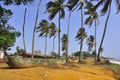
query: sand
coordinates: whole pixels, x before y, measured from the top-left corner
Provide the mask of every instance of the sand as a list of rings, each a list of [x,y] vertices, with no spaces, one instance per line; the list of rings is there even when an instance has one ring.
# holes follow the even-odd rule
[[[0,63],[0,80],[116,80],[112,71],[104,68],[103,66],[98,66],[91,64],[87,64],[89,63],[85,64],[71,63],[70,64],[54,65],[55,64],[45,66],[41,65],[38,67],[31,68],[19,69],[11,69],[7,66],[8,65],[4,63]]]

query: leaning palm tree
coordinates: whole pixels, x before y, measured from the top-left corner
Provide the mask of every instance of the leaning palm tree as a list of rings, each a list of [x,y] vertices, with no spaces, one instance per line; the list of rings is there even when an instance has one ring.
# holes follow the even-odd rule
[[[97,24],[99,24],[99,21],[97,12],[94,10],[93,11],[93,6],[92,2],[87,2],[86,7],[85,5],[85,10],[88,10],[86,11],[85,11],[85,15],[89,15],[89,17],[85,20],[85,24],[87,24],[91,27],[94,21],[95,25],[94,23],[95,27],[95,31],[94,29],[95,33],[94,31],[95,41],[94,49],[95,48],[94,52],[95,54],[94,53],[95,57],[95,62],[96,60],[96,55],[97,51],[96,47],[97,39],[96,40],[97,33],[96,35],[97,31]]]
[[[85,38],[86,36],[87,38],[87,35],[85,31],[85,28],[80,28],[77,33],[76,38],[75,36],[76,40],[78,40],[80,44],[80,51],[79,58],[79,62],[81,62],[82,54],[83,41]]]
[[[53,38],[53,47],[52,52],[54,52],[54,46],[56,34],[58,32],[56,26],[53,22],[51,22],[49,27],[50,31],[49,35],[51,39],[52,36]]]
[[[68,58],[67,49],[68,47],[67,42],[68,44],[68,38],[67,34],[63,34],[62,39],[61,37],[62,47],[62,51],[65,51],[66,58],[66,62],[68,62]]]
[[[45,49],[44,54],[46,57],[47,44],[47,38],[49,34],[49,22],[46,20],[42,20],[39,24],[37,28],[36,27],[37,32],[41,33],[39,35],[39,37],[43,37],[41,36],[45,37]]]
[[[49,17],[50,21],[51,19],[52,21],[57,14],[59,15],[58,24],[58,30],[59,28],[58,35],[58,58],[60,58],[60,30],[61,32],[60,28],[61,30],[60,26],[61,28],[60,23],[60,19],[65,17],[65,10],[64,12],[65,5],[64,4],[65,0],[56,0],[48,2],[46,6],[47,6],[46,10],[48,10],[46,12],[50,14]]]
[[[24,31],[26,19],[26,14],[27,8],[25,8],[24,14],[24,18],[22,30],[23,34],[22,32],[23,38],[23,43],[25,52],[26,52],[26,48],[25,39]]]
[[[105,36],[107,28],[108,21],[110,16],[111,8],[111,6],[112,0],[100,0],[93,8],[94,10],[98,8],[101,4],[103,4],[103,8],[102,8],[101,12],[103,16],[108,12],[108,13],[104,27],[103,35],[101,40],[100,45],[98,51],[97,62],[100,62],[100,56],[101,50]]]
[[[32,39],[32,58],[34,58],[34,44],[35,34],[36,28],[38,17],[39,12],[41,3],[42,0],[40,0],[37,8],[36,17],[34,27]]]
[[[99,0],[97,4],[94,6],[93,10],[99,9],[97,8],[102,5],[103,5],[103,7],[101,11],[101,13],[103,16],[108,12],[106,20],[104,27],[103,36],[102,37],[98,51],[97,62],[100,62],[100,54],[101,50],[104,40],[107,28],[107,26],[109,19],[111,11],[111,5],[113,0],[103,0]],[[120,0],[114,0],[116,2],[117,8],[117,13],[119,13],[120,11]]]

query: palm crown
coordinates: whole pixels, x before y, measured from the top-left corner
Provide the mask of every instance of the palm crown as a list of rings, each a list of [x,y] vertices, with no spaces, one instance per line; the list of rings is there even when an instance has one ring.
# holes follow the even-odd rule
[[[49,30],[49,22],[46,20],[42,20],[39,24],[37,28],[37,32],[40,32],[39,37],[44,36],[48,36]]]
[[[49,17],[50,21],[51,20],[56,16],[59,11],[60,13],[60,18],[64,18],[65,16],[65,10],[64,12],[65,5],[63,3],[66,1],[64,0],[56,0],[48,2],[46,6],[47,6],[46,10],[48,10],[46,12],[50,14]]]
[[[82,40],[86,37],[87,37],[86,33],[87,34],[85,31],[85,28],[80,28],[77,33],[76,37],[75,37],[77,41],[78,39],[81,43],[81,39]]]

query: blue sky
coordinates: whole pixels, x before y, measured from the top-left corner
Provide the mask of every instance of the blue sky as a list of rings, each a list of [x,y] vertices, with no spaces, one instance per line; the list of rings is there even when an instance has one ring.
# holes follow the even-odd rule
[[[38,2],[38,0],[35,0],[33,3],[25,6],[14,6],[16,5],[8,6],[4,6],[7,8],[12,10],[13,11],[13,15],[9,22],[12,25],[18,30],[21,32],[22,32],[22,28],[24,12],[24,9],[27,8],[26,24],[25,27],[25,36],[26,42],[27,52],[31,52],[32,36],[34,24],[36,13]],[[104,56],[112,57],[116,57],[120,58],[120,34],[119,36],[120,30],[119,32],[120,28],[119,26],[120,24],[119,20],[120,14],[115,14],[116,12],[116,7],[114,3],[113,1],[111,14],[108,26],[107,31],[103,45],[104,50],[102,54]],[[79,46],[77,41],[75,41],[75,37],[77,32],[80,27],[81,23],[80,22],[80,11],[76,11],[72,13],[70,27],[70,38],[69,49],[69,53],[75,52],[79,50]],[[104,17],[100,17],[100,23],[97,28],[97,48],[99,45],[99,43],[101,39],[103,31],[105,21],[106,17],[105,15]],[[41,50],[42,53],[44,53],[44,39],[43,37],[39,38],[38,35],[38,33],[36,33],[35,40],[35,50]],[[43,19],[47,19],[48,21],[48,14],[44,14],[45,10],[45,4],[50,0],[43,0],[41,6],[41,8],[39,14],[38,23]],[[68,13],[66,8],[66,14],[65,18],[61,20],[61,27],[62,33],[61,31],[61,36],[65,33],[67,32],[68,18]],[[16,51],[16,47],[19,46],[21,48],[23,48],[23,45],[22,36],[18,38],[17,39],[15,45],[10,52],[12,53]],[[87,32],[89,35],[94,34],[94,26],[93,26],[90,28],[86,25],[83,26],[85,27]],[[52,38],[48,40],[47,53],[50,53],[52,50]],[[56,36],[55,43],[55,51],[57,52],[58,47],[57,49],[58,43],[57,38]],[[52,22],[55,22],[58,27],[58,16],[56,16]],[[86,40],[85,39],[83,47],[83,51],[87,51],[87,45],[85,44]],[[62,50],[61,53],[62,55]]]

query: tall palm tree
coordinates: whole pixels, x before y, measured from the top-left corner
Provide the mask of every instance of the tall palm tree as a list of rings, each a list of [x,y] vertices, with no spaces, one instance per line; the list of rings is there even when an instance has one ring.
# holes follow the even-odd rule
[[[61,30],[60,26],[61,28],[60,23],[60,19],[65,17],[65,10],[64,12],[65,5],[64,4],[65,0],[56,0],[48,2],[46,6],[47,6],[46,10],[48,10],[46,12],[50,14],[49,17],[50,21],[51,19],[52,21],[57,14],[59,15],[58,24],[58,30],[59,28],[58,35],[58,58],[60,58],[60,30],[61,32],[60,28]]]
[[[69,43],[69,36],[70,24],[70,20],[72,11],[69,12],[68,22],[67,33],[67,37],[68,38],[67,41],[68,39],[67,44],[66,57],[66,62],[68,62],[68,55]]]
[[[35,34],[36,28],[38,17],[39,12],[40,8],[40,7],[42,0],[40,0],[37,8],[36,17],[34,27],[32,40],[32,58],[34,58],[34,44]]]
[[[84,27],[83,26],[83,6],[85,2],[86,4],[87,0],[68,0],[67,4],[70,6],[68,7],[72,9],[70,10],[74,10],[78,8],[80,10],[81,16],[81,27],[78,32],[76,38],[78,37],[79,33],[82,34],[80,31],[85,31]],[[82,52],[83,43],[84,39],[83,41],[84,38],[78,38],[81,39],[80,42],[80,51],[79,58],[79,62],[81,62]]]
[[[97,33],[96,35],[97,31],[97,24],[99,24],[99,21],[97,12],[94,10],[93,9],[93,4],[91,2],[87,2],[87,6],[86,4],[85,8],[87,11],[86,10],[85,15],[89,15],[89,17],[85,20],[85,24],[87,24],[91,27],[94,21],[95,25],[94,23],[95,28],[94,32],[95,30],[94,34],[95,38],[95,46],[94,44],[95,50],[94,49],[95,56],[95,60],[96,62],[96,58],[97,48],[96,50],[97,37],[96,39]]]
[[[46,57],[47,44],[47,38],[49,34],[50,30],[49,32],[49,27],[50,25],[48,21],[46,20],[42,20],[39,24],[37,28],[36,27],[37,32],[40,32],[39,37],[43,36],[44,38],[45,36],[45,50],[44,53]]]
[[[102,37],[98,51],[97,60],[97,62],[100,62],[100,56],[101,50],[104,40],[107,28],[108,21],[110,16],[111,8],[111,6],[112,0],[100,0],[94,7],[93,9],[96,10],[102,3],[103,5],[103,9],[102,7],[101,13],[103,16],[108,12],[106,20],[104,27],[104,29]]]
[[[26,52],[26,48],[25,39],[24,30],[26,19],[26,14],[27,8],[25,8],[24,14],[24,18],[22,30],[23,34],[22,32],[23,38],[23,43],[25,52]]]
[[[67,42],[68,44],[68,38],[67,34],[63,34],[62,39],[61,37],[62,47],[62,51],[65,51],[66,58],[66,62],[68,62],[68,58],[67,49],[68,47]]]
[[[56,26],[53,22],[51,22],[49,27],[50,31],[49,35],[51,39],[52,36],[53,38],[53,47],[52,52],[54,52],[54,44],[57,31],[58,33]]]

